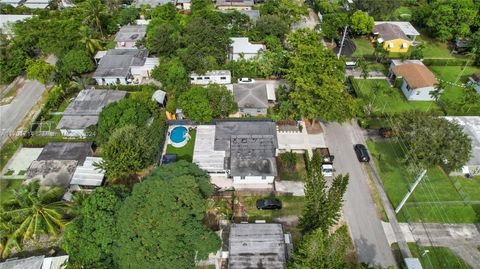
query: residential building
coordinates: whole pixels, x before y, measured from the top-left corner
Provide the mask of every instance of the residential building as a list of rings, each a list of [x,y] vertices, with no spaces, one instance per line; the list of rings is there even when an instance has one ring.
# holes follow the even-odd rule
[[[460,125],[463,129],[464,133],[471,139],[472,145],[472,150],[471,157],[469,160],[461,170],[452,172],[452,175],[480,175],[480,116],[456,116],[454,117],[444,117],[450,121],[455,122]]]
[[[12,26],[17,22],[27,20],[33,17],[33,15],[19,15],[8,14],[4,15],[0,15],[0,34],[3,34],[10,38],[14,36],[14,34],[12,31]]]
[[[26,0],[23,6],[27,7],[31,9],[44,9],[48,8],[49,5],[51,0]]]
[[[106,51],[98,51],[94,59],[98,62],[97,68],[93,75],[93,79],[95,79],[98,85],[125,85],[133,83],[134,84],[142,84],[147,82],[151,77],[151,73],[154,67],[159,64],[159,58],[149,58],[147,50],[143,49],[113,49]]]
[[[190,76],[190,80],[191,84],[203,85],[207,85],[211,83],[222,84],[230,84],[231,82],[231,72],[228,70],[215,70],[213,71],[207,71],[204,75],[200,75],[195,73],[191,73]]]
[[[189,10],[190,10],[191,4],[191,0],[135,0],[134,3],[136,8],[140,8],[143,5],[148,5],[153,8],[159,5],[162,5],[170,3],[174,4],[178,9]]]
[[[26,258],[20,259],[10,259],[4,262],[0,263],[0,269],[62,269],[66,268],[66,264],[68,260],[69,256],[67,254],[62,256],[52,257],[38,256],[34,256]]]
[[[176,3],[176,5],[177,9],[184,10],[190,10],[191,6],[191,1],[193,0],[177,0]]]
[[[245,59],[249,59],[254,57],[258,55],[267,48],[264,44],[255,44],[251,43],[247,37],[233,37],[232,39],[231,37],[232,43],[230,49],[229,59],[232,60],[237,60],[242,58]]]
[[[274,122],[270,121],[218,121],[213,125],[200,125],[196,126],[196,137],[193,156],[193,162],[211,174],[222,174],[233,180],[233,186],[240,188],[248,187],[273,188],[274,179],[277,175],[276,157],[278,145],[276,133],[276,126]]]
[[[290,234],[285,234],[283,230],[282,224],[272,223],[241,223],[239,224],[231,224],[229,229],[228,242],[228,269],[235,269],[259,268],[278,269],[283,269],[286,265],[289,254],[293,248]]]
[[[50,142],[45,146],[37,159],[31,163],[27,170],[25,183],[28,183],[32,181],[39,181],[40,185],[49,187],[58,186],[68,187],[69,186],[74,173],[77,166],[82,166],[87,158],[93,156],[92,146],[92,142]]]
[[[125,25],[120,28],[115,37],[116,47],[118,49],[127,48],[137,48],[136,45],[137,41],[141,40],[146,37],[146,32],[147,26],[145,25]]]
[[[86,130],[89,126],[96,125],[98,121],[99,115],[105,106],[112,103],[123,99],[127,93],[126,91],[112,90],[97,90],[93,88],[92,89],[80,91],[77,96],[68,106],[65,110],[61,119],[57,125],[57,129],[61,131],[62,135],[66,137],[87,137]]]
[[[408,22],[396,21],[377,21],[373,30],[373,34],[377,36],[377,43],[383,43],[383,47],[387,50],[391,52],[407,52],[409,48],[415,40],[416,36],[420,35],[418,31]]]
[[[260,83],[239,83],[233,85],[233,94],[234,98],[238,105],[239,111],[242,116],[251,116],[266,115],[269,107],[271,103],[275,101],[275,92],[272,84]]]
[[[397,78],[402,79],[401,89],[408,101],[430,101],[435,100],[430,93],[435,90],[435,85],[437,81],[434,74],[419,60],[408,60],[404,61],[398,60],[392,60],[390,68],[389,78],[395,81]]]
[[[219,12],[226,13],[238,12],[242,14],[247,15],[251,21],[251,22],[255,23],[258,19],[260,16],[260,11],[258,10],[240,10],[228,9],[224,9],[222,10],[218,10]]]
[[[25,1],[23,0],[0,0],[0,4],[10,5],[14,7],[18,7],[20,5]]]
[[[105,175],[105,171],[95,166],[101,163],[104,159],[97,157],[86,157],[86,158],[83,164],[76,167],[70,182],[70,188],[73,192],[75,190],[79,191],[80,190],[91,189],[102,185]]]
[[[254,1],[252,0],[216,0],[216,5],[217,9],[224,10],[252,10],[254,6]]]

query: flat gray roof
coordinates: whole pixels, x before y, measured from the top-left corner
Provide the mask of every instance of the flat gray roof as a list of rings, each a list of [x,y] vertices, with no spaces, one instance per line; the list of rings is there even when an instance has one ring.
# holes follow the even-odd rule
[[[0,263],[0,269],[41,269],[44,260],[44,256],[33,256],[26,258],[22,259],[18,259],[7,261]]]
[[[115,37],[115,41],[118,42],[135,42],[144,38],[146,34],[147,25],[125,25],[120,28]]]
[[[254,5],[254,0],[216,0],[216,6],[248,6],[253,7]]]
[[[286,263],[286,248],[282,224],[233,224],[230,226],[229,245],[229,269],[235,269],[258,268],[273,269],[283,269]]]
[[[50,142],[45,146],[37,159],[38,161],[45,160],[73,160],[77,161],[79,165],[83,165],[85,161],[86,157],[92,156],[92,142]]]
[[[124,98],[127,93],[126,91],[110,90],[96,90],[92,88],[92,89],[80,91],[76,98],[70,103],[63,113],[63,116],[57,126],[57,129],[82,129],[95,124],[98,122],[98,115],[100,114],[104,107],[111,103],[118,101]]]
[[[234,98],[237,103],[239,108],[268,108],[267,87],[265,83],[239,83],[233,85],[233,92]]]
[[[53,186],[59,186],[68,187],[78,163],[76,160],[36,160],[31,163],[26,173],[26,180],[23,182],[27,184],[30,182],[38,180],[40,185],[52,187]]]
[[[267,121],[227,121],[223,122],[217,122],[215,132],[214,151],[226,151],[225,168],[230,170],[230,176],[276,176],[277,174],[275,155],[276,149],[278,145],[276,133],[276,123]]]
[[[147,50],[141,49],[112,49],[107,51],[106,55],[103,56],[100,60],[97,68],[93,75],[94,78],[105,77],[125,77],[129,74],[131,66],[143,66],[146,60],[148,54]]]

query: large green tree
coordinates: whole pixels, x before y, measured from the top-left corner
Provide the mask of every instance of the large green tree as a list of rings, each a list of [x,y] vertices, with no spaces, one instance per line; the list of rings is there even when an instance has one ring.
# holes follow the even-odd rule
[[[262,40],[269,36],[274,36],[280,39],[283,39],[285,34],[288,32],[289,28],[288,24],[279,16],[275,15],[264,15],[259,18],[256,23],[254,28],[252,30],[254,38],[258,40]]]
[[[349,22],[348,13],[337,13],[333,14],[327,14],[323,16],[323,18],[321,26],[322,33],[326,38],[333,39],[339,39],[341,30],[342,29],[349,24]]]
[[[345,258],[350,240],[347,226],[342,226],[333,233],[331,234],[326,234],[320,229],[316,229],[310,234],[305,236],[300,244],[295,251],[287,267],[289,269],[303,269],[312,268],[335,269],[341,269],[346,268],[346,262]]]
[[[151,115],[148,105],[143,102],[134,99],[128,98],[111,104],[105,107],[100,114],[96,130],[96,142],[99,144],[105,144],[108,140],[111,134],[117,129],[127,125],[134,125],[141,128],[146,128],[145,126]]]
[[[328,235],[329,230],[332,225],[336,224],[340,217],[341,213],[341,209],[343,202],[343,196],[346,190],[349,179],[349,175],[339,175],[334,178],[330,187],[328,188],[325,180],[321,172],[321,167],[323,158],[318,151],[315,151],[308,165],[308,173],[305,184],[305,194],[306,204],[300,219],[299,224],[302,234],[308,234],[318,229],[319,229]]]
[[[478,19],[478,9],[476,9],[472,0],[451,0],[447,1],[443,0],[438,0],[429,5],[430,10],[425,21],[426,26],[433,32],[434,36],[443,41],[449,40],[458,37],[468,36],[471,32],[470,28]]]
[[[472,149],[471,139],[466,135],[458,124],[439,117],[436,117],[424,112],[414,111],[410,112],[406,112],[398,116],[395,120],[394,132],[400,143],[404,145],[405,153],[405,163],[414,163],[420,166],[427,168],[431,166],[442,166],[449,172],[460,168],[469,160]]]
[[[62,245],[69,256],[69,268],[113,268],[112,248],[114,240],[117,235],[115,215],[120,206],[125,195],[119,188],[105,187],[98,187],[90,194],[78,205],[79,211],[75,219],[66,226],[64,234],[64,240]]]
[[[115,240],[113,251],[115,261],[119,268],[191,268],[195,267],[195,261],[207,258],[209,253],[216,251],[220,248],[220,238],[201,223],[207,208],[207,199],[212,191],[207,173],[198,168],[195,164],[180,161],[176,163],[162,166],[155,170],[140,183],[135,184],[131,195],[124,202],[118,212],[116,229],[120,232]]]
[[[25,64],[27,56],[25,52],[20,48],[15,46],[15,44],[10,42],[6,40],[2,40],[0,52],[0,84],[5,84],[9,83],[15,79],[25,68]]]
[[[50,80],[55,70],[55,66],[41,60],[35,60],[27,59],[26,63],[27,67],[27,77],[28,79],[37,80],[43,84],[47,84]]]
[[[11,199],[3,202],[0,208],[0,223],[2,223],[0,235],[0,245],[2,253],[1,257],[7,257],[14,246],[17,251],[21,250],[21,246],[24,241],[31,239],[37,239],[42,235],[48,235],[56,237],[64,227],[67,221],[67,204],[62,201],[62,197],[65,191],[62,187],[55,187],[48,189],[41,187],[37,180],[26,185],[22,185],[18,190],[13,191]]]
[[[394,13],[394,10],[400,6],[402,2],[400,1],[390,1],[368,0],[358,0],[357,2],[362,8],[364,10],[368,11],[369,14],[374,17],[378,20],[390,20]]]
[[[93,61],[85,50],[76,49],[78,50],[72,50],[66,53],[60,60],[58,66],[59,71],[66,74],[70,76],[81,74],[95,70],[95,65]]]
[[[148,131],[145,127],[139,128],[134,125],[127,125],[114,131],[108,141],[108,143],[103,146],[103,161],[98,165],[106,171],[106,176],[111,180],[117,178],[129,176],[153,163],[155,155],[157,151],[152,137],[150,137]]]
[[[168,56],[175,52],[175,51],[180,45],[180,39],[181,37],[180,30],[176,23],[169,22],[165,22],[160,24],[156,24],[150,27],[149,27],[146,40],[146,45],[149,51],[159,56]]]
[[[360,10],[356,10],[352,15],[350,19],[351,23],[350,23],[352,31],[356,34],[358,35],[362,35],[367,34],[372,32],[374,25],[374,21],[373,17],[369,16],[367,13]]]

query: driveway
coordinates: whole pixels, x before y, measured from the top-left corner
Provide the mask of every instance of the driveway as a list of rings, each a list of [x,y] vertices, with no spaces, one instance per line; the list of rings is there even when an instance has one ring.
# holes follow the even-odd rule
[[[368,176],[365,171],[362,164],[359,163],[353,150],[353,145],[357,143],[365,143],[361,130],[356,123],[349,124],[327,123],[325,130],[326,144],[330,148],[330,152],[335,156],[335,168],[338,174],[350,173],[350,180],[345,197],[343,212],[351,233],[352,239],[354,242],[359,261],[374,265],[379,265],[383,267],[393,266],[396,267],[396,263],[382,226],[381,221],[378,217],[375,204],[371,198],[368,183]]]

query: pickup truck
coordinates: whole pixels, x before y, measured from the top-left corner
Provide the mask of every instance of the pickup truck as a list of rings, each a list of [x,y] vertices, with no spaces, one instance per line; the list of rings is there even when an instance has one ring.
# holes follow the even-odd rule
[[[317,148],[316,150],[319,152],[323,159],[322,160],[322,165],[321,167],[322,175],[326,177],[333,177],[335,171],[333,165],[334,156],[330,154],[329,149],[327,148]]]

